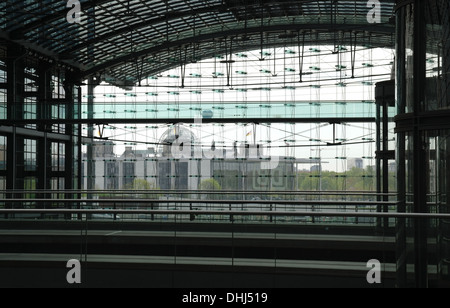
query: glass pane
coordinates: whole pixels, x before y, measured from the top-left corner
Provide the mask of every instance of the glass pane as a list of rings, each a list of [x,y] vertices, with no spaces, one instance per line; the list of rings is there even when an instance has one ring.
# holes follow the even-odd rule
[[[0,170],[7,170],[7,138],[4,136],[0,136]]]
[[[450,58],[448,51],[450,48],[450,24],[448,14],[442,14],[442,12],[449,12],[450,8],[450,2],[443,0],[437,1],[428,1],[425,14],[426,18],[426,82],[425,87],[426,93],[424,107],[427,110],[449,109],[450,105],[450,78],[448,75],[448,68],[450,64]]]
[[[36,171],[38,162],[37,161],[37,141],[35,140],[29,139],[25,139],[24,142],[24,161],[25,171]]]
[[[405,16],[405,35],[404,33],[405,41],[405,74],[406,82],[405,86],[406,90],[406,97],[405,95],[406,103],[406,112],[408,113],[414,111],[414,5],[410,4],[412,5],[408,5],[404,8]]]

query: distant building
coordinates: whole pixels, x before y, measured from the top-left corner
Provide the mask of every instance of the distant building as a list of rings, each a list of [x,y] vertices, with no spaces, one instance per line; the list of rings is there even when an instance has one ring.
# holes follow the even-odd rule
[[[93,147],[93,153],[94,157],[107,157],[114,156],[114,143],[110,141],[106,141],[104,142],[94,142]]]
[[[315,165],[311,167],[310,170],[312,172],[319,172],[323,171],[320,169],[322,169],[320,165]]]
[[[83,154],[83,160],[82,169],[84,181],[84,188],[87,188],[87,176],[94,176],[94,189],[99,189],[114,190],[126,188],[131,186],[135,179],[140,178],[145,179],[148,173],[147,168],[151,167],[147,162],[152,155],[154,156],[154,149],[150,148],[146,150],[135,151],[130,147],[126,147],[124,153],[118,157],[114,152],[114,142],[96,142],[92,145],[93,151],[93,161],[94,175],[87,175],[88,158],[86,153]]]
[[[354,168],[361,169],[365,168],[363,166],[363,159],[361,158],[350,158],[349,160],[348,158],[347,164],[348,170],[352,170]]]
[[[223,190],[291,190],[295,188],[295,175],[299,164],[318,164],[318,160],[301,159],[279,156],[270,159],[277,162],[273,169],[267,170],[261,167],[265,157],[263,148],[246,144],[222,149],[218,147],[213,143],[210,148],[201,147],[198,138],[188,129],[179,125],[169,129],[161,136],[158,148],[149,148],[145,150],[135,150],[129,145],[121,155],[114,154],[114,144],[110,142],[98,142],[93,144],[93,157],[95,189],[108,190],[128,189],[132,187],[134,181],[138,179],[147,181],[151,187],[166,190],[197,190],[203,180],[212,179],[216,180]],[[83,154],[83,176],[87,174],[87,154]],[[178,158],[173,154],[178,150],[189,156]],[[84,181],[84,187],[88,189],[86,175]]]
[[[391,172],[396,172],[397,170],[397,166],[396,162],[393,162],[389,164],[388,171]]]

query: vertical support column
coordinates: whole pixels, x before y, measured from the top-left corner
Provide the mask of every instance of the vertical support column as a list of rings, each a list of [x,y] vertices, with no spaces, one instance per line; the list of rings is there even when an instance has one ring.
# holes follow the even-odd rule
[[[388,132],[389,120],[388,108],[386,88],[384,88],[383,111],[383,131],[382,135],[383,145],[383,162],[382,166],[383,182],[383,201],[385,202],[389,201],[389,197],[387,195],[389,192],[389,160],[390,156],[389,147],[389,136]],[[385,216],[383,223],[385,231],[389,226],[389,219]],[[383,212],[387,213],[389,210],[387,205],[383,205]]]
[[[77,158],[77,163],[78,173],[77,171],[78,181],[77,186],[73,188],[76,189],[81,190],[83,186],[83,168],[82,161],[83,157],[82,150],[82,124],[76,124],[77,130],[77,154],[78,160]],[[73,115],[76,115],[77,119],[81,118],[82,107],[81,104],[82,96],[82,92],[81,87],[77,87],[76,91],[77,91],[76,95],[77,99],[74,98],[74,107],[76,110]],[[77,199],[81,199],[82,195],[80,193],[75,196]],[[82,220],[82,214],[78,214],[77,220]],[[76,204],[77,209],[81,209],[81,203]]]
[[[93,159],[94,158],[93,151],[93,144],[94,128],[93,124],[89,124],[87,128],[89,133],[87,133],[89,141],[87,148],[87,189],[91,190],[95,189],[95,178],[92,176],[95,175],[95,167]],[[88,78],[88,91],[87,95],[88,99],[88,119],[93,119],[94,115],[94,93],[96,83],[99,81],[92,76]],[[88,39],[92,40],[95,38],[96,30],[96,26],[95,17],[96,7],[94,6],[88,10],[88,26],[87,33]],[[91,59],[89,60],[95,61],[94,54],[95,47],[95,43],[93,43],[87,47],[88,53]],[[88,194],[88,199],[92,198],[92,194]]]
[[[450,201],[448,197],[450,190],[450,139],[444,136],[444,140],[440,140],[440,144],[438,148],[439,166],[439,191],[439,213],[450,214]],[[438,239],[439,247],[439,269],[439,273],[444,280],[449,280],[450,272],[450,220],[446,219],[441,219],[439,223],[439,235]]]
[[[78,187],[74,187],[74,175],[79,175],[78,171],[78,167],[74,165],[74,158],[76,149],[79,147],[79,144],[74,144],[79,142],[78,138],[75,134],[76,130],[74,129],[76,124],[65,124],[65,134],[70,136],[70,141],[66,142],[65,149],[65,189],[72,190],[70,189],[75,189]],[[75,119],[77,114],[76,109],[74,98],[74,94],[75,88],[72,77],[70,72],[66,71],[65,74],[64,90],[65,92],[65,118],[69,120]]]
[[[395,81],[393,80],[386,81],[377,83],[376,90],[376,99],[377,117],[376,121],[377,127],[377,146],[376,155],[377,187],[377,191],[380,195],[377,196],[377,201],[381,201],[385,202],[389,201],[389,160],[395,159],[395,151],[389,149],[389,124],[390,120],[389,115],[389,107],[395,106]],[[386,217],[382,219],[378,217],[377,222],[378,231],[382,232],[386,231],[389,226],[389,219]],[[389,210],[387,206],[379,206],[377,210],[385,213]]]
[[[77,151],[81,146],[80,142],[81,138],[77,134],[76,124],[65,124],[65,134],[70,136],[70,140],[65,143],[65,164],[64,168],[65,172],[64,180],[65,190],[79,189],[80,178],[80,174],[79,170],[81,162]],[[65,75],[64,87],[65,95],[65,118],[70,120],[77,119],[79,112],[78,106],[74,105],[79,103],[75,100],[75,96],[79,97],[78,94],[73,92],[79,90],[75,88],[74,81],[75,79],[72,73],[66,70]],[[80,199],[82,195],[67,194],[63,199]],[[67,204],[67,208],[78,208],[77,203]],[[67,214],[65,219],[71,219],[71,215]],[[77,182],[75,179],[77,176]]]
[[[406,45],[405,38],[406,20],[403,8],[399,8],[396,13],[396,82],[397,92],[396,96],[397,104],[397,113],[400,115],[406,113],[406,80],[405,65],[406,61],[405,46]],[[407,240],[407,230],[406,225],[408,221],[404,218],[397,219],[396,230],[396,282],[398,287],[403,288],[408,287],[407,270],[408,261]],[[406,134],[403,132],[397,132],[397,150],[396,154],[397,170],[397,198],[398,206],[397,211],[401,213],[406,212]]]
[[[89,141],[87,145],[87,190],[91,190],[95,189],[95,179],[93,176],[95,173],[94,157],[93,148],[94,126],[93,124],[89,124],[88,127],[88,133],[87,133]],[[88,99],[87,98],[88,104],[88,119],[93,119],[94,107],[93,108],[94,101],[94,91],[95,87],[94,82],[94,78],[90,77],[88,80],[88,91],[87,95]]]
[[[37,125],[37,130],[44,132],[45,136],[44,138],[40,138],[37,143],[37,159],[38,163],[37,170],[37,178],[38,176],[36,187],[38,189],[51,189],[51,180],[49,176],[51,169],[51,142],[48,142],[47,136],[47,132],[52,130],[51,124],[44,123]],[[46,63],[40,62],[37,70],[38,78],[37,82],[38,88],[36,107],[36,119],[51,119],[51,101],[52,97],[51,80],[51,73],[50,71],[51,67]],[[39,198],[51,198],[51,194],[46,196],[39,196]]]
[[[428,213],[427,192],[429,177],[427,157],[427,134],[420,126],[418,118],[423,109],[425,95],[424,86],[426,82],[426,40],[425,9],[428,1],[420,0],[402,3],[398,0],[397,21],[397,95],[398,115],[410,120],[409,128],[401,129],[397,136],[398,141],[397,145],[398,151],[397,161],[398,165],[398,201],[399,212]],[[428,287],[428,247],[427,243],[429,222],[420,217],[415,219],[399,219],[397,227],[397,266],[398,284],[402,287],[413,287],[424,288]],[[408,276],[408,264],[414,269],[412,276]],[[409,209],[408,201],[412,205]]]
[[[23,58],[25,55],[25,51],[19,46],[12,44],[8,46],[7,53],[7,59],[6,63],[7,69],[7,117],[9,120],[22,119],[23,115],[24,87],[24,69]],[[23,170],[18,166],[23,166],[23,154],[24,148],[23,139],[20,141],[16,134],[16,128],[14,125],[12,134],[8,136],[8,144],[7,157],[8,161],[7,180],[6,188],[9,190],[18,189],[23,189],[24,185],[23,181],[17,181],[18,177],[23,176]]]
[[[74,151],[75,146],[74,141],[76,140],[74,135],[74,131],[73,126],[76,124],[66,124],[65,133],[70,137],[70,141],[66,142],[65,151],[65,169],[66,173],[65,180],[65,189],[74,189],[74,180],[73,175],[75,174],[73,171],[74,167],[73,163],[74,159]],[[74,110],[73,105],[74,104],[73,97],[73,84],[65,84],[66,104],[66,110],[65,119],[73,119]]]
[[[414,207],[416,213],[427,213],[427,187],[426,182],[429,178],[425,168],[429,165],[426,163],[426,155],[424,147],[424,136],[416,129],[413,135],[414,141],[414,192]],[[428,288],[428,260],[427,255],[428,251],[427,247],[428,229],[428,221],[418,218],[414,222],[414,259],[416,287],[421,288]]]
[[[416,0],[414,4],[415,8],[414,12],[415,16],[414,51],[414,113],[416,117],[423,108],[424,98],[424,85],[426,81],[426,39],[425,26],[425,1],[421,0]],[[414,179],[414,211],[417,213],[428,213],[427,202],[427,180],[429,180],[427,169],[428,164],[424,163],[426,160],[426,142],[424,132],[419,129],[418,125],[414,125],[413,139],[414,155]],[[414,231],[415,255],[415,271],[416,287],[420,288],[424,288],[428,287],[428,274],[427,241],[428,221],[421,219],[416,219]]]
[[[382,191],[382,178],[381,165],[382,161],[380,153],[382,145],[381,144],[381,132],[382,134],[381,126],[382,128],[381,121],[381,107],[379,102],[377,100],[376,107],[376,154],[377,152],[376,159],[376,183],[377,195],[377,203],[382,201],[381,195]],[[376,220],[376,225],[378,232],[381,230],[382,225],[382,220],[379,216]],[[380,204],[377,208],[377,212],[381,212],[381,207]]]
[[[78,136],[78,185],[77,189],[81,190],[83,181],[82,174],[83,176],[82,159],[82,124],[77,124]],[[82,92],[81,87],[78,87],[77,92],[78,90],[76,105],[77,103],[77,115],[78,119],[81,119],[82,108],[81,104],[82,96]],[[81,199],[81,196],[79,196],[79,199]]]
[[[450,140],[445,133],[441,133],[438,148],[438,159],[439,187],[439,213],[450,213],[450,201],[449,197],[450,191]],[[443,67],[440,78],[442,83],[439,95],[441,99],[437,106],[447,107],[450,103],[450,77],[448,73],[450,70],[450,14],[443,14],[441,22],[442,28],[442,39],[443,45],[439,52],[439,63],[438,67]],[[439,248],[439,272],[442,280],[450,281],[450,220],[442,218],[439,222],[439,234],[438,238]],[[442,0],[437,2],[439,10],[443,12],[450,10],[450,2]]]

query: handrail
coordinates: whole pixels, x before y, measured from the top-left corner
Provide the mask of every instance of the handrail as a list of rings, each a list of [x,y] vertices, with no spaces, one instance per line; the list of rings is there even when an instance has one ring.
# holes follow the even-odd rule
[[[360,196],[358,195],[367,196],[397,196],[397,193],[379,193],[372,191],[317,191],[250,191],[228,190],[44,190],[40,190],[34,189],[32,190],[0,190],[0,194],[16,194],[25,193],[48,194],[166,194],[225,194],[233,194],[256,195],[266,194],[269,195],[289,195],[293,194],[301,196],[304,195],[327,195]]]
[[[261,204],[292,205],[375,205],[382,205],[386,206],[393,205],[397,205],[398,201],[339,201],[317,200],[306,201],[294,200],[210,200],[188,199],[167,200],[155,199],[38,199],[34,198],[27,199],[19,198],[9,199],[1,198],[0,202],[11,203],[25,202],[30,203],[47,203],[51,202],[60,203],[117,203],[163,203],[170,203],[197,204],[201,203],[216,204]]]
[[[199,215],[220,215],[253,216],[308,216],[321,217],[325,216],[332,217],[365,217],[388,218],[409,218],[446,219],[450,219],[450,214],[434,213],[402,213],[366,212],[316,212],[294,211],[237,211],[233,210],[229,211],[205,210],[115,210],[111,209],[101,210],[60,209],[0,209],[0,214],[82,214],[136,214],[149,214],[162,215],[166,214],[173,215],[188,215],[192,214]]]

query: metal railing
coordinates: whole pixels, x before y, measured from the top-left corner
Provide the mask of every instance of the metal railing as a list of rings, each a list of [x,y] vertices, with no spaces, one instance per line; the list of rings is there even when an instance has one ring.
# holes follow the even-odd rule
[[[318,192],[277,191],[265,192],[244,192],[245,200],[226,199],[240,191],[180,191],[162,190],[152,191],[144,190],[140,191],[68,190],[9,190],[0,192],[0,220],[50,220],[73,221],[93,220],[131,222],[173,222],[192,221],[208,223],[233,222],[247,223],[310,224],[323,223],[330,224],[334,223],[351,225],[356,224],[372,226],[380,226],[384,218],[383,226],[394,226],[394,221],[388,221],[392,217],[385,214],[396,210],[397,203],[393,201],[364,201],[368,195],[370,200],[380,198],[380,194],[369,192],[353,192],[346,194],[339,192],[328,192],[319,195]],[[336,200],[320,200],[323,195],[330,197],[337,196]],[[355,195],[359,200],[341,200]],[[251,197],[257,193],[264,198]],[[274,194],[282,197],[270,198]]]
[[[245,212],[232,210],[225,213],[228,215],[235,215],[248,216],[255,215],[278,216],[283,216],[287,215],[292,216],[304,216],[306,215],[318,217],[324,216],[341,217],[365,217],[384,218],[407,219],[450,219],[450,214],[436,213],[393,213],[371,212],[315,212],[293,211],[284,212],[262,211],[247,211]],[[73,215],[98,214],[106,213],[113,214],[156,214],[186,215],[194,214],[198,215],[215,214],[224,214],[224,211],[206,210],[118,210],[114,209],[96,210],[68,209],[0,209],[0,214],[10,214],[14,213],[19,214],[23,213],[32,214],[40,214],[44,213],[51,214],[75,214]]]
[[[173,220],[175,215],[184,215],[183,219],[209,222],[232,221],[254,222],[317,223],[380,224],[380,218],[388,219],[387,216],[375,216],[366,214],[396,211],[396,201],[384,201],[395,197],[395,193],[385,194],[364,191],[356,192],[279,191],[243,191],[185,190],[117,190],[113,191],[97,190],[0,190],[0,219],[62,219],[81,220],[83,215],[89,219],[141,221],[142,220]]]
[[[112,196],[119,195],[149,195],[153,194],[164,195],[221,195],[225,196],[234,195],[243,196],[264,195],[269,197],[272,196],[293,196],[297,197],[316,196],[362,197],[373,198],[394,197],[398,196],[396,192],[386,193],[379,193],[371,191],[308,191],[286,190],[276,191],[278,190],[269,191],[247,190],[246,191],[240,190],[164,190],[160,189],[156,190],[76,190],[34,190],[0,190],[0,196],[4,196],[26,194],[63,194],[75,196],[78,195],[108,195]]]

